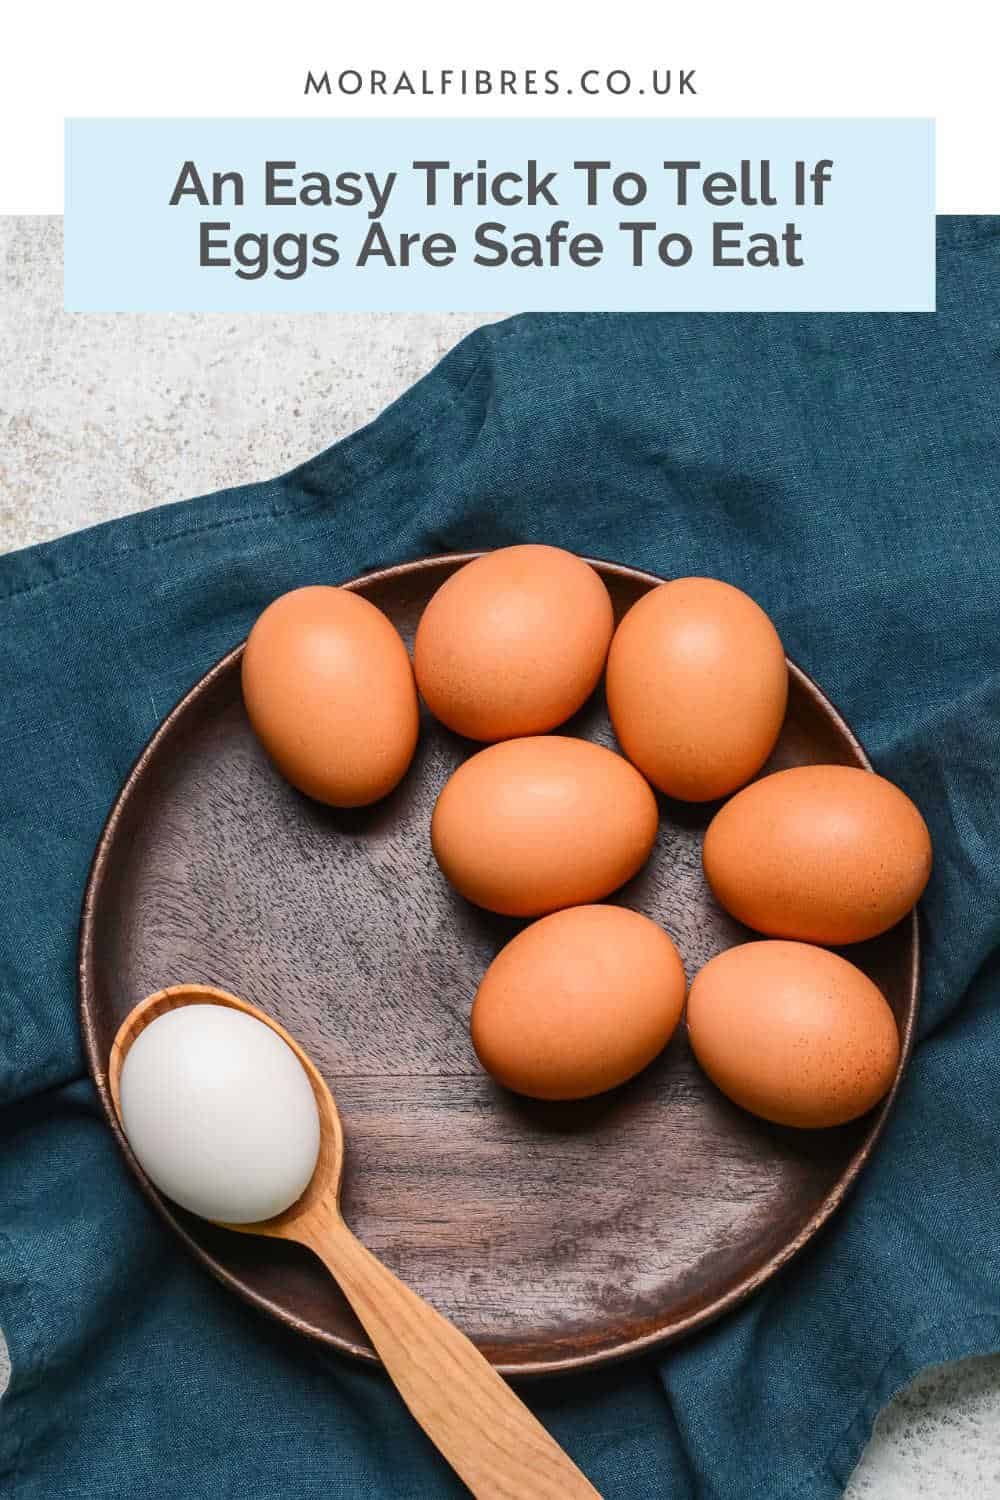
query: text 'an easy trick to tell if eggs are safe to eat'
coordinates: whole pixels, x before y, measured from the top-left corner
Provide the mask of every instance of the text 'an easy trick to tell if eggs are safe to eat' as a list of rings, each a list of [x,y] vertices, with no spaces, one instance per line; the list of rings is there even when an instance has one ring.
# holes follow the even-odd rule
[[[621,245],[615,252],[630,266],[684,267],[695,253],[691,235],[648,216],[651,212],[705,205],[714,210],[774,209],[782,204],[822,208],[834,165],[831,159],[786,163],[780,173],[770,161],[743,159],[724,171],[695,160],[663,161],[655,177],[632,169],[620,170],[609,160],[576,160],[569,169],[546,168],[531,158],[517,169],[493,169],[484,158],[465,168],[446,160],[414,160],[402,171],[303,169],[295,160],[267,160],[250,192],[246,173],[233,170],[204,170],[189,160],[179,170],[169,200],[170,207],[195,204],[202,209],[245,208],[249,197],[265,209],[355,210],[353,218],[364,216],[363,234],[348,248],[342,228],[312,234],[298,230],[245,231],[218,216],[199,223],[199,265],[208,268],[229,268],[240,278],[253,280],[270,273],[285,281],[299,278],[311,267],[328,268],[342,263],[399,270],[416,265],[437,269],[449,266],[464,253],[460,234],[466,234],[472,264],[482,267],[542,268],[569,265],[586,268],[602,263],[608,248],[602,235],[563,217],[527,229],[496,219],[461,224],[456,237],[455,211],[483,209],[610,209],[623,212],[613,226]],[[708,250],[713,266],[802,266],[802,233],[794,222],[769,222],[766,231],[731,216],[711,223]],[[411,207],[449,211],[448,228],[411,230],[384,222],[401,198]]]

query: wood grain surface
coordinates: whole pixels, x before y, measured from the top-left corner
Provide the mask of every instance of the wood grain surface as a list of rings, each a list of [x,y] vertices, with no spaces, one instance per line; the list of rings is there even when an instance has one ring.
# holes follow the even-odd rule
[[[715,1090],[693,1062],[683,1027],[652,1067],[618,1091],[581,1104],[543,1104],[508,1095],[481,1072],[468,1037],[468,1012],[481,975],[497,950],[523,924],[474,909],[447,886],[430,853],[429,822],[437,792],[453,768],[475,748],[424,715],[416,760],[396,792],[373,808],[343,812],[312,804],[277,777],[251,732],[240,700],[238,647],[201,681],[166,720],[136,764],[101,835],[85,897],[79,938],[81,1021],[88,1059],[112,1128],[120,1135],[105,1076],[118,1023],[143,997],[170,984],[205,982],[239,994],[283,1023],[315,1061],[334,1092],[346,1132],[343,1217],[378,1258],[468,1333],[492,1362],[509,1375],[546,1373],[616,1359],[697,1328],[744,1298],[814,1234],[840,1201],[873,1145],[893,1097],[851,1126],[815,1133],[775,1127],[741,1112]],[[159,1212],[212,1272],[251,1301],[300,1330],[352,1354],[374,1359],[372,1344],[323,1269],[299,1247],[236,1236],[196,1220],[162,1200],[138,1173]],[[708,958],[749,934],[716,906],[702,875],[699,845],[713,808],[661,801],[661,830],[649,864],[614,899],[661,922],[677,943],[690,980]],[[789,716],[768,770],[812,761],[868,765],[850,729],[805,674],[792,666]],[[848,954],[884,989],[901,1027],[903,1068],[909,1053],[917,1004],[918,944],[915,916]],[[395,568],[351,583],[391,616],[409,643],[429,594],[466,558],[450,556]],[[658,579],[599,563],[619,614]],[[614,745],[601,690],[564,731]]]

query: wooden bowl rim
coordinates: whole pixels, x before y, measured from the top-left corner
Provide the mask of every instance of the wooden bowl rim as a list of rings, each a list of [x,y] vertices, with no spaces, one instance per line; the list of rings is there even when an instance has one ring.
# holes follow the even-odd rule
[[[99,1046],[94,1012],[96,1003],[91,979],[96,905],[121,816],[153,757],[178,723],[242,657],[244,640],[218,660],[183,696],[160,723],[136,759],[109,812],[95,848],[81,905],[77,964],[79,1020],[87,1063],[105,1116],[117,1142],[147,1198],[192,1254],[221,1282],[246,1301],[297,1332],[349,1356],[377,1366],[382,1362],[371,1349],[309,1322],[251,1288],[206,1250],[188,1231],[139,1166],[121,1129],[108,1084],[108,1063]],[[709,1303],[654,1330],[600,1350],[559,1357],[495,1364],[501,1375],[518,1378],[560,1375],[600,1367],[656,1349],[701,1329],[741,1304],[806,1246],[837,1210],[872,1154],[893,1105],[913,1047],[919,1004],[920,964],[919,922],[915,908],[905,920],[910,932],[910,966],[905,1015],[900,1031],[900,1057],[893,1085],[873,1115],[865,1137],[834,1184],[799,1232],[735,1285]],[[482,550],[459,553],[443,553],[365,573],[340,585],[354,591],[449,564],[460,566],[485,554]],[[875,770],[862,744],[840,711],[803,669],[788,658],[789,673],[802,691],[836,727],[866,770]],[[654,587],[670,580],[654,574],[600,558],[586,558],[599,572]]]

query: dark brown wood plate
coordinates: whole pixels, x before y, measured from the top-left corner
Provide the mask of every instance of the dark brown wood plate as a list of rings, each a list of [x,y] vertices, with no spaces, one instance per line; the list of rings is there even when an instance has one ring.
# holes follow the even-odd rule
[[[428,826],[436,794],[451,771],[474,748],[425,715],[414,764],[398,790],[374,808],[345,812],[314,805],[281,780],[258,747],[242,708],[239,646],[202,679],[159,727],[122,789],[98,844],[83,904],[79,954],[81,1023],[88,1060],[109,1123],[148,1197],[190,1250],[223,1282],[288,1325],[354,1356],[376,1357],[330,1276],[305,1251],[216,1229],[163,1201],[128,1152],[107,1091],[106,1072],[112,1039],[123,1016],[150,991],[185,981],[218,985],[267,1010],[295,1035],[328,1080],[342,1114],[347,1143],[343,1206],[348,1223],[393,1270],[461,1326],[503,1372],[521,1376],[595,1365],[675,1339],[736,1305],[802,1248],[835,1210],[874,1146],[893,1098],[850,1127],[804,1133],[769,1125],[732,1106],[704,1077],[692,1059],[683,1024],[665,1053],[635,1080],[604,1097],[574,1105],[533,1103],[505,1093],[480,1071],[466,1023],[478,981],[495,952],[521,924],[471,908],[444,882],[431,855]],[[699,846],[713,809],[663,801],[660,835],[649,864],[614,899],[661,922],[678,944],[690,979],[711,956],[749,935],[717,907],[703,879]],[[859,742],[816,685],[793,665],[788,716],[769,770],[802,763],[869,764]],[[848,953],[886,992],[900,1027],[904,1068],[918,1008],[918,933],[913,915],[889,933]],[[395,567],[348,584],[385,610],[409,643],[429,595],[469,557],[454,555]],[[598,562],[619,615],[659,578]],[[601,690],[564,731],[614,745]]]

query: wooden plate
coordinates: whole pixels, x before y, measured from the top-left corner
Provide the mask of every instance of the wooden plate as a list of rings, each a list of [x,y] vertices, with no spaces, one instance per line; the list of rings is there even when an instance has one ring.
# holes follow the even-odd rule
[[[110,1125],[127,1155],[104,1078],[111,1042],[123,1016],[150,991],[188,980],[233,991],[273,1014],[309,1052],[332,1086],[347,1134],[344,1217],[395,1272],[460,1325],[503,1372],[522,1376],[598,1364],[677,1338],[737,1304],[803,1247],[835,1209],[871,1151],[892,1101],[850,1126],[812,1133],[771,1126],[737,1109],[713,1088],[692,1061],[683,1025],[664,1054],[637,1079],[606,1096],[576,1105],[534,1103],[505,1093],[481,1072],[471,1048],[466,1020],[479,979],[495,952],[521,924],[477,911],[448,888],[431,855],[428,824],[436,795],[450,771],[474,748],[425,715],[415,763],[396,792],[374,808],[345,812],[323,808],[298,794],[272,770],[250,729],[241,703],[239,646],[209,672],[162,723],[132,771],[101,834],[84,899],[79,955],[82,1030],[89,1063]],[[376,1358],[331,1278],[304,1251],[215,1229],[163,1201],[128,1155],[145,1192],[190,1250],[224,1283],[289,1325],[354,1356]],[[690,979],[712,955],[748,936],[714,902],[703,879],[699,845],[712,810],[663,800],[659,839],[648,865],[615,899],[660,921],[677,941]],[[793,665],[788,719],[768,770],[811,761],[869,765],[855,736],[816,686]],[[888,995],[909,1055],[917,1004],[918,936],[913,916],[884,937],[849,951]],[[385,611],[409,643],[429,595],[468,557],[454,555],[396,567],[349,583]],[[618,566],[597,563],[619,614],[659,579]],[[601,691],[564,730],[613,744]]]

